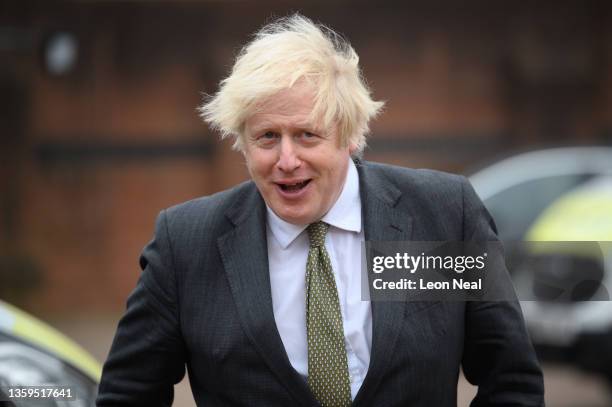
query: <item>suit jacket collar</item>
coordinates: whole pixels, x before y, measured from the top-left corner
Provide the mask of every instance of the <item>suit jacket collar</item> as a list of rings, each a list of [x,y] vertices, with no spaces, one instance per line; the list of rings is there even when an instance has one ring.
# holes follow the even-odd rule
[[[301,405],[313,405],[317,403],[306,383],[290,364],[274,320],[267,255],[265,204],[254,183],[250,183],[243,194],[225,214],[235,228],[218,238],[217,244],[242,325],[246,334],[279,380]],[[398,209],[398,203],[402,195],[394,180],[386,178],[381,171],[366,162],[355,161],[359,174],[365,240],[399,241],[410,240],[412,229],[412,216]],[[406,302],[377,302],[372,304],[373,332],[370,364],[367,375],[355,400],[354,405],[366,405],[374,394],[387,365],[392,357],[403,317],[406,311]]]

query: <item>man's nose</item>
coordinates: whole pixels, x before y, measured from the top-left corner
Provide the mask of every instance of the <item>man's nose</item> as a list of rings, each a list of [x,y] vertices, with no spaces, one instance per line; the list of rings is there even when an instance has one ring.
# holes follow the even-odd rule
[[[289,172],[293,171],[298,168],[301,164],[298,153],[298,148],[295,143],[291,137],[283,136],[281,138],[279,155],[278,159],[277,166],[281,171],[285,172]]]

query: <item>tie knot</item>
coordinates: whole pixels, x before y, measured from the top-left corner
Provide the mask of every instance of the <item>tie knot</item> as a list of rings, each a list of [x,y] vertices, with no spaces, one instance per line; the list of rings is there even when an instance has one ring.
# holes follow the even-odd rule
[[[313,223],[308,226],[307,229],[311,247],[321,247],[324,245],[325,237],[329,226],[326,222],[318,221],[320,222]]]

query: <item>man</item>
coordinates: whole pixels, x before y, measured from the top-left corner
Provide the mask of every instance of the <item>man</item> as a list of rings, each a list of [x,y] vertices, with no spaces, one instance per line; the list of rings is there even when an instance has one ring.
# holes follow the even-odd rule
[[[173,385],[181,380],[187,367],[195,400],[200,406],[350,406],[456,406],[457,381],[461,364],[468,380],[479,387],[473,406],[538,406],[543,404],[542,377],[516,302],[368,302],[361,299],[361,246],[363,241],[425,241],[496,240],[493,223],[469,184],[461,177],[430,171],[418,171],[364,162],[356,158],[364,148],[369,120],[380,111],[383,104],[372,100],[360,74],[355,51],[333,32],[297,15],[273,22],[259,31],[238,57],[229,77],[222,81],[219,92],[201,107],[203,117],[225,136],[234,138],[234,147],[243,154],[252,180],[226,191],[179,205],[161,212],[153,241],[144,249],[140,262],[143,272],[120,324],[101,378],[98,406],[159,406],[172,404]]]

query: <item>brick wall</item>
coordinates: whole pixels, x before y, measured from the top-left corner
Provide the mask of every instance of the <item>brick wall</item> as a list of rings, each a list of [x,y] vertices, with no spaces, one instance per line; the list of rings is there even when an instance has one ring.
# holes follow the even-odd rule
[[[0,198],[2,221],[0,228],[0,295],[38,313],[85,312],[121,309],[138,276],[137,255],[151,236],[155,215],[164,207],[228,187],[247,178],[242,160],[203,125],[194,112],[203,92],[212,93],[231,65],[233,56],[251,33],[272,15],[285,15],[290,9],[281,2],[248,3],[146,2],[113,3],[73,2],[5,2],[0,19],[1,55],[0,79],[4,130],[0,143]],[[609,143],[612,119],[612,30],[610,6],[592,2],[539,2],[535,5],[492,5],[483,1],[457,2],[434,1],[375,6],[370,2],[309,3],[299,10],[345,34],[356,48],[375,97],[388,101],[384,115],[376,122],[366,158],[416,167],[427,167],[462,172],[512,150],[544,145]],[[41,58],[47,40],[57,31],[70,32],[78,39],[79,55],[74,70],[63,76],[51,76]]]

